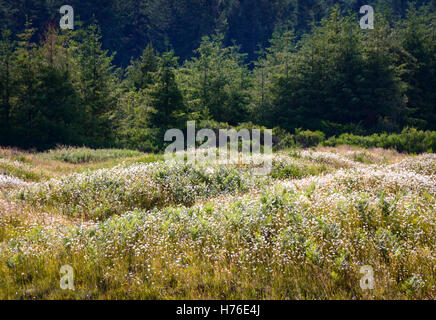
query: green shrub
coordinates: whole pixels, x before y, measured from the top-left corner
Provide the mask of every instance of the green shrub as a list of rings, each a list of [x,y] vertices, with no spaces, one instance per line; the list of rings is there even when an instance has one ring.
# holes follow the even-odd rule
[[[125,129],[119,131],[117,137],[115,144],[117,148],[125,149],[138,150],[142,152],[156,153],[159,152],[159,146],[157,142],[158,137],[158,133],[154,130],[147,128],[141,128],[133,127]]]
[[[323,132],[319,131],[313,131],[307,130],[303,131],[300,129],[296,129],[295,132],[295,139],[297,144],[305,148],[318,146],[319,144],[325,140],[325,135]]]
[[[339,135],[338,137],[333,136],[321,143],[325,146],[329,146],[334,147],[340,145],[348,145],[357,146],[365,148],[369,148],[376,147],[388,149],[394,149],[400,152],[416,154],[428,152],[433,152],[436,148],[436,131],[424,131],[413,128],[406,128],[400,133],[389,134],[385,133],[379,134],[375,134],[368,136],[359,136],[347,133]]]
[[[292,148],[296,147],[295,140],[295,136],[289,133],[285,130],[279,127],[275,127],[274,129],[273,127],[273,140],[274,150],[279,150],[288,148]]]

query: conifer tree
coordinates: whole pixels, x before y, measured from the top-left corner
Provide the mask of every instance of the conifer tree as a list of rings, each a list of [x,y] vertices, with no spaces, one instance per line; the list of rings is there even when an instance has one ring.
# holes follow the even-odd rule
[[[157,60],[155,51],[151,43],[146,46],[141,56],[138,60],[133,60],[130,65],[127,69],[126,74],[126,84],[129,89],[142,90],[148,88],[153,82],[153,73],[157,71]]]
[[[111,146],[113,137],[110,122],[110,115],[116,106],[116,100],[119,93],[117,81],[112,63],[114,55],[109,55],[107,50],[102,49],[101,38],[101,34],[98,26],[94,24],[82,31],[78,32],[76,37],[78,72],[78,82],[76,85],[80,94],[82,107],[87,116],[85,123],[85,134],[90,145],[97,146]]]
[[[407,62],[411,70],[404,78],[408,85],[407,92],[408,102],[408,106],[412,111],[405,123],[423,129],[436,130],[436,14],[431,12],[428,7],[423,7],[419,9],[412,7],[408,10],[407,19],[401,23],[402,28],[402,46],[410,55],[409,60]]]
[[[36,45],[31,41],[36,29],[32,27],[32,23],[27,20],[25,30],[18,35],[19,40],[18,45],[15,51],[15,60],[16,64],[14,88],[15,92],[10,111],[10,126],[12,130],[12,139],[11,144],[23,147],[30,147],[33,143],[28,139],[30,134],[35,138],[32,134],[36,124],[35,120],[37,113],[37,107],[34,103],[37,94],[36,89],[37,79],[36,81],[37,69],[36,71],[35,49]]]
[[[159,59],[158,69],[155,75],[155,82],[150,88],[148,92],[150,96],[150,105],[153,109],[150,118],[150,124],[155,130],[156,134],[155,138],[158,145],[162,145],[164,141],[164,133],[167,129],[176,128],[180,128],[184,125],[186,118],[186,110],[183,97],[178,87],[175,77],[175,69],[177,65],[177,59],[172,51],[163,54]]]
[[[245,55],[239,53],[239,47],[235,46],[223,47],[223,36],[219,34],[211,37],[204,37],[199,47],[196,51],[196,57],[186,62],[184,66],[180,71],[178,79],[187,102],[190,113],[202,118],[211,118],[219,122],[226,122],[230,124],[237,124],[244,121],[246,117],[249,100],[249,90],[251,86],[250,76],[247,68],[244,63]]]
[[[13,57],[14,43],[10,40],[11,33],[8,29],[1,32],[0,49],[0,144],[7,144],[10,121],[9,119],[10,115],[12,91],[14,86],[12,77],[14,64],[14,55]]]

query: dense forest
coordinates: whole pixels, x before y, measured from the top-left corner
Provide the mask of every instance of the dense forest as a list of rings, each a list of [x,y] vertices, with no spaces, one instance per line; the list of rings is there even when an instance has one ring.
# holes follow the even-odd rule
[[[75,12],[75,30],[59,30],[61,1],[0,1],[0,145],[45,149],[59,144],[130,148],[154,152],[162,148],[164,131],[170,128],[183,128],[187,119],[197,120],[202,126],[252,126],[279,127],[289,132],[299,128],[322,131],[328,136],[348,132],[362,135],[379,132],[399,132],[406,126],[425,130],[436,130],[436,5],[434,1],[411,2],[402,0],[368,1],[375,9],[375,29],[362,30],[359,25],[359,8],[367,1],[297,0],[221,0],[75,1],[69,1]]]

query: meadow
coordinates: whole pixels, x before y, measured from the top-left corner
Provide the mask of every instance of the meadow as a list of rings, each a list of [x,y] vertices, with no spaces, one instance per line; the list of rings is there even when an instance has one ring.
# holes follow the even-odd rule
[[[436,298],[436,153],[413,155],[379,148],[365,149],[347,146],[323,147],[308,149],[296,148],[274,152],[271,172],[265,176],[254,176],[249,165],[178,164],[164,161],[163,156],[123,150],[97,150],[65,147],[42,153],[32,153],[11,149],[0,149],[0,299],[431,299]],[[360,286],[360,268],[366,264],[374,268],[374,289],[365,291]],[[60,289],[60,267],[70,264],[74,271],[74,290]]]

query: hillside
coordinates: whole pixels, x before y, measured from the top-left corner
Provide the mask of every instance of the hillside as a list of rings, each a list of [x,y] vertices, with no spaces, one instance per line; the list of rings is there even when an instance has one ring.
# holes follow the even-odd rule
[[[276,28],[291,28],[301,35],[309,31],[311,23],[320,21],[336,3],[343,9],[357,13],[361,5],[376,4],[376,9],[391,11],[393,15],[404,15],[410,1],[398,0],[373,1],[351,0],[334,1],[330,0],[228,0],[224,1],[212,0],[146,0],[138,1],[134,0],[118,1],[114,0],[96,1],[71,0],[67,3],[74,8],[78,19],[87,25],[95,21],[101,26],[102,30],[104,48],[116,53],[115,62],[127,68],[131,58],[138,58],[146,44],[151,42],[161,53],[173,48],[177,56],[184,60],[190,57],[199,44],[202,36],[209,35],[216,30],[224,32],[227,46],[234,40],[242,46],[242,52],[247,53],[249,60],[253,60],[259,45],[266,46]],[[5,27],[16,33],[22,33],[26,18],[32,20],[40,36],[49,24],[58,24],[60,18],[59,9],[65,3],[59,0],[43,2],[38,0],[24,1],[13,1],[1,0],[0,5],[0,29]],[[415,2],[419,4],[431,2],[420,0]]]

